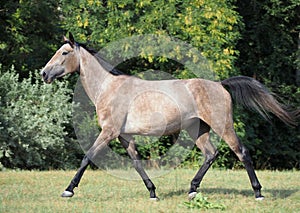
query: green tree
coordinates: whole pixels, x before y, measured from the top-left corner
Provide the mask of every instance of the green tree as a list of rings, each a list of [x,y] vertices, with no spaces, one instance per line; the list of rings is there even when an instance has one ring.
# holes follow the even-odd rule
[[[184,0],[113,0],[45,1],[13,0],[2,3],[0,10],[0,60],[2,64],[0,80],[0,105],[0,160],[4,166],[14,168],[63,168],[77,163],[76,154],[81,156],[82,151],[71,144],[73,131],[69,123],[71,101],[68,95],[67,85],[59,82],[53,85],[43,85],[34,75],[27,78],[31,70],[40,69],[49,59],[59,44],[63,33],[69,31],[73,33],[78,41],[83,42],[100,49],[115,41],[132,36],[149,34],[170,36],[188,43],[200,50],[208,60],[218,79],[222,79],[239,74],[255,77],[264,83],[281,97],[283,102],[292,107],[297,108],[300,102],[299,89],[296,83],[298,42],[300,26],[299,0],[265,0],[261,1],[253,0],[244,1],[238,0]],[[300,162],[299,150],[300,132],[299,128],[290,128],[273,118],[271,126],[257,115],[238,108],[235,112],[235,125],[238,135],[250,150],[256,168],[299,168]],[[138,52],[138,57],[131,58],[134,44],[125,44],[120,48],[128,60],[118,66],[122,71],[132,74],[151,69],[165,71],[178,78],[191,78],[195,75],[178,63],[163,56],[156,57],[146,50],[154,47],[146,43]],[[220,145],[221,154],[216,166],[232,168],[239,165],[235,156],[224,143]],[[178,57],[183,57],[184,50],[171,47],[169,50]],[[158,153],[167,150],[163,146],[170,143],[166,138],[160,141]],[[199,159],[198,152],[193,151],[189,159]],[[143,153],[149,154],[149,147],[144,147]],[[54,98],[57,106],[52,105]],[[11,70],[13,63],[16,68]],[[116,149],[121,149],[115,143]],[[67,166],[64,162],[71,162]],[[70,159],[75,159],[76,163]]]
[[[4,1],[1,3],[0,16],[0,60],[3,67],[9,68],[14,65],[18,71],[26,71],[21,74],[26,76],[30,70],[40,69],[48,61],[46,61],[51,55],[56,48],[63,34],[59,25],[60,19],[59,3],[58,1],[18,0],[14,0],[10,1]]]
[[[89,41],[96,46],[103,47],[109,42],[116,41],[134,35],[150,34],[165,35],[177,38],[191,44],[195,47],[200,49],[204,56],[208,58],[218,77],[225,78],[229,76],[229,73],[234,72],[234,62],[239,53],[234,47],[240,35],[238,30],[242,25],[239,14],[236,11],[231,1],[217,0],[218,1],[205,0],[201,1],[191,0],[186,1],[176,0],[141,0],[137,1],[129,0],[125,0],[121,1],[113,0],[104,1],[94,0],[74,2],[66,0],[62,0],[62,5],[64,18],[64,28],[69,31],[73,32],[80,41],[85,42]],[[166,63],[170,65],[170,61],[159,58],[155,58],[150,54],[144,55],[142,49],[139,55],[143,60],[134,60],[134,64],[143,65],[156,64],[154,68],[161,67],[157,64]],[[128,50],[127,54],[130,54],[130,45],[123,49]],[[172,70],[164,70],[173,74],[176,69]],[[176,73],[181,77],[186,77],[181,73]],[[172,50],[175,52],[181,50]]]
[[[280,83],[295,84],[297,66],[296,62],[297,58],[299,33],[300,27],[300,2],[296,0],[289,0],[285,1],[281,0],[266,0],[262,1],[252,0],[245,1],[239,0],[237,4],[239,12],[243,17],[243,20],[245,24],[245,29],[242,33],[242,37],[237,46],[241,54],[237,62],[237,64],[242,74],[255,77],[261,80],[267,79],[273,82]]]
[[[241,74],[256,78],[264,83],[281,98],[280,101],[292,108],[299,108],[300,99],[299,90],[296,80],[297,65],[298,39],[300,27],[300,2],[296,0],[267,0],[261,1],[253,0],[243,1],[239,0],[236,4],[239,12],[243,18],[245,28],[241,31],[242,37],[239,41],[237,47],[240,52],[240,56],[236,62],[236,66]],[[276,169],[299,168],[300,157],[299,153],[300,131],[299,127],[292,128],[273,118],[270,124],[263,120],[258,115],[251,112],[237,110],[237,116],[243,124],[245,133],[242,139],[249,149],[253,158],[256,168],[265,169]]]

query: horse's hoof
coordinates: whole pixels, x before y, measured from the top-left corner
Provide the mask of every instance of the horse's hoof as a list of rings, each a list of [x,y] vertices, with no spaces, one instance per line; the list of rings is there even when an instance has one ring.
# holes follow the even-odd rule
[[[74,194],[74,192],[66,191],[64,191],[61,195],[61,197],[72,197]]]
[[[191,200],[195,198],[197,194],[197,192],[192,192],[188,194],[189,201],[190,200]]]
[[[157,197],[153,197],[155,198],[150,198],[150,201],[159,201],[159,198]]]
[[[265,200],[263,199],[266,197],[263,196],[258,197],[254,198],[259,201]]]

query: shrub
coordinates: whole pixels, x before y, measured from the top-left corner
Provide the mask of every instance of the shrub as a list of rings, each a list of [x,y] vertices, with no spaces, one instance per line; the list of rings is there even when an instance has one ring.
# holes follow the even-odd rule
[[[66,148],[75,147],[70,144],[72,139],[68,137],[66,126],[70,124],[71,116],[72,112],[70,91],[66,82],[57,82],[51,85],[44,84],[38,75],[30,74],[29,78],[19,81],[19,76],[13,67],[7,71],[3,71],[0,65],[0,160],[2,166],[9,168],[34,169],[62,168],[69,167],[64,161],[67,157],[68,153]]]

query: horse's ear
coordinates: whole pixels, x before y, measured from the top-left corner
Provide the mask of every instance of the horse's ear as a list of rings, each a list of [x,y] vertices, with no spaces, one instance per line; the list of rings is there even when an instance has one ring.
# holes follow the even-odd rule
[[[65,36],[63,36],[63,40],[65,43],[70,41],[69,40],[66,36]]]
[[[72,42],[70,43],[74,45],[75,44],[75,40],[71,32],[69,32],[69,41]]]

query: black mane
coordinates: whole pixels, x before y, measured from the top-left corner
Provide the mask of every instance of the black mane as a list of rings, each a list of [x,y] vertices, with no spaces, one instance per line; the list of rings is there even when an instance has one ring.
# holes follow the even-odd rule
[[[86,50],[95,57],[101,66],[106,70],[113,75],[117,76],[122,75],[127,75],[121,71],[117,69],[103,58],[95,49],[87,47],[87,45],[78,43],[76,43],[78,46],[84,48]]]

